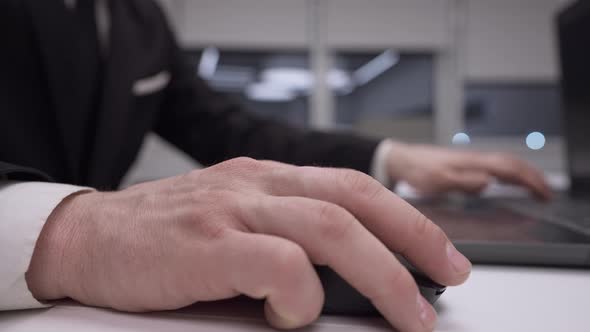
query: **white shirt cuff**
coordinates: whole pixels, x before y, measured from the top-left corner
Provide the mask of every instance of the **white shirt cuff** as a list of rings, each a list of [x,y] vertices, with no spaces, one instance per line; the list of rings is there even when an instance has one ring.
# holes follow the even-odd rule
[[[35,182],[18,182],[0,181],[0,310],[21,309],[47,307],[35,299],[29,290],[25,278],[25,274],[28,269],[38,237],[47,219],[56,206],[65,198],[71,194],[90,188],[59,184]]]
[[[391,178],[388,173],[387,166],[387,160],[390,154],[393,147],[393,142],[389,139],[385,139],[379,143],[375,151],[372,162],[371,166],[370,175],[378,181],[384,186],[388,188],[392,187],[392,182]]]

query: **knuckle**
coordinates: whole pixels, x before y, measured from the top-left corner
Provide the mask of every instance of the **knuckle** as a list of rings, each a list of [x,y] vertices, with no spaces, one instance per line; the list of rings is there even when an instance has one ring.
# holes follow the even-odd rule
[[[227,193],[215,191],[210,191],[205,194],[192,192],[188,209],[188,222],[196,232],[200,236],[206,239],[213,240],[224,238],[228,230],[228,225],[232,225],[233,213],[231,205],[218,206],[215,202],[224,201],[232,201],[227,199],[230,197]]]
[[[441,169],[436,169],[438,170],[433,170],[429,176],[429,180],[435,182],[439,184],[444,184],[448,183],[452,181],[452,178],[448,171]]]
[[[456,181],[456,175],[455,177],[453,171],[449,170],[444,170],[446,171],[440,171],[437,176],[439,176],[443,181],[451,183]]]
[[[256,160],[249,157],[236,157],[238,158],[234,158],[227,161],[227,163],[231,163],[237,165],[249,165],[257,163],[257,161]]]
[[[211,210],[211,207],[219,207],[219,202],[231,202],[232,197],[232,193],[231,191],[219,188],[210,185],[201,189],[190,191],[190,195],[192,206],[196,209],[193,211]],[[224,206],[228,206],[225,203]],[[209,209],[205,208],[209,207]]]
[[[416,210],[416,214],[414,218],[413,217],[412,228],[409,229],[412,234],[411,238],[415,238],[434,243],[444,243],[448,241],[445,232],[437,225],[431,221],[424,215]],[[404,247],[398,252],[403,255],[408,252],[409,248],[414,244],[407,242]]]
[[[316,229],[321,238],[334,241],[339,241],[346,237],[353,225],[351,217],[344,209],[328,203],[325,203],[320,205],[316,212],[317,214]]]
[[[371,295],[370,296],[373,302],[391,301],[392,298],[399,297],[396,290],[403,289],[410,287],[414,284],[414,280],[410,274],[405,268],[400,265],[396,266],[398,267],[392,269],[388,272],[384,274],[383,279],[383,285],[374,285],[374,287],[371,291]]]
[[[524,162],[511,156],[504,156],[502,163],[498,162],[498,168],[504,176],[510,177],[514,177],[525,172],[526,166]]]
[[[531,167],[526,161],[519,159],[513,159],[512,164],[515,171],[521,174],[523,174],[528,173],[528,172],[531,168]]]
[[[433,226],[436,227],[425,215],[421,213],[417,210],[415,210],[414,214],[415,214],[413,218],[412,219],[412,229],[413,233],[421,237],[426,236]]]
[[[309,264],[309,261],[305,252],[300,246],[294,243],[286,242],[278,246],[272,253],[272,260],[274,272],[278,275],[285,277],[294,276],[298,275],[302,271],[305,264]]]
[[[501,154],[501,158],[500,156],[499,158],[503,164],[511,166],[511,167],[518,166],[523,163],[518,159],[511,155],[505,154]]]
[[[513,156],[505,153],[498,152],[496,153],[492,153],[489,158],[490,163],[499,167],[509,167],[515,164],[516,160]]]
[[[427,186],[431,188],[435,191],[439,188],[446,187],[449,183],[448,174],[444,171],[440,169],[432,169],[427,171],[424,175],[422,180]]]
[[[476,184],[477,189],[483,189],[487,186],[488,186],[491,181],[491,180],[490,176],[483,174],[477,179]]]
[[[224,238],[227,233],[228,229],[226,224],[220,217],[218,212],[212,212],[204,213],[201,211],[193,211],[193,216],[198,214],[198,218],[193,218],[191,224],[194,231],[190,234],[197,234],[197,236],[208,240],[218,240]]]
[[[218,164],[214,166],[214,169],[225,171],[255,171],[260,169],[264,167],[265,163],[259,161],[248,157],[236,157],[238,158],[231,159]]]
[[[437,225],[431,222],[430,221],[430,225],[428,228],[428,232],[426,233],[431,234],[432,239],[435,239],[436,243],[446,243],[448,240],[447,236],[443,230]]]
[[[341,178],[345,185],[352,191],[366,196],[371,199],[375,198],[383,192],[384,188],[381,184],[366,174],[359,171],[353,170],[344,170]]]
[[[424,216],[417,220],[419,220],[415,225],[414,231],[417,236],[430,242],[438,244],[447,242],[447,237],[443,230],[437,225]]]
[[[212,221],[207,221],[202,224],[202,228],[203,234],[206,238],[212,240],[216,240],[224,238],[227,233],[227,229],[223,223]]]
[[[489,155],[490,159],[494,160],[497,162],[502,162],[506,160],[507,156],[505,153],[499,152],[494,152]]]

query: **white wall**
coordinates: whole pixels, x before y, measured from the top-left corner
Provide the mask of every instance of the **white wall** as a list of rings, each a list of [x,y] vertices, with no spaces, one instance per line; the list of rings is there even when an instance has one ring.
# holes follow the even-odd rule
[[[162,3],[172,17],[180,39],[185,45],[196,47],[214,44],[231,48],[266,48],[270,47],[287,48],[301,48],[307,45],[307,25],[309,0],[157,0]],[[428,49],[443,47],[448,37],[445,31],[445,18],[449,0],[321,0],[328,8],[322,23],[326,25],[329,43],[336,47],[349,49],[395,47],[410,49]]]
[[[456,47],[453,37],[448,34],[458,31],[454,26],[453,17],[466,22],[460,41],[461,73],[467,81],[491,82],[552,82],[558,80],[559,74],[555,44],[554,17],[558,9],[572,0],[159,0],[170,14],[180,40],[185,46],[198,47],[213,45],[229,48],[244,48],[305,49],[308,45],[308,5],[314,1],[321,1],[326,6],[321,23],[326,34],[325,39],[330,47],[350,50],[379,49],[391,47],[403,50],[422,50],[443,52],[449,47]],[[458,8],[467,8],[462,18],[448,12]]]
[[[449,38],[446,29],[446,20],[449,0],[321,0],[326,2],[328,6],[326,17],[322,21],[326,25],[328,45],[337,48],[352,49],[375,48],[379,49],[389,47],[408,50],[428,50],[444,48]]]
[[[198,47],[213,45],[231,48],[306,48],[307,42],[306,17],[307,13],[306,0],[175,0],[175,6],[179,9],[173,13],[177,21],[178,37],[185,46]]]
[[[554,81],[559,77],[554,22],[554,17],[558,9],[568,0],[468,0],[468,6],[466,51],[466,79],[474,81],[528,81],[539,82]]]
[[[449,12],[462,3],[467,7],[466,30],[463,42],[463,72],[466,80],[485,81],[555,81],[558,76],[553,21],[557,9],[571,0],[320,0],[327,6],[322,22],[328,44],[332,47],[342,49],[378,49],[390,47],[406,50],[431,50],[444,51],[445,47],[452,46],[450,33],[452,29]],[[171,15],[180,40],[185,46],[200,47],[212,44],[229,48],[277,48],[281,49],[306,48],[308,44],[308,5],[312,0],[158,0],[163,3]]]

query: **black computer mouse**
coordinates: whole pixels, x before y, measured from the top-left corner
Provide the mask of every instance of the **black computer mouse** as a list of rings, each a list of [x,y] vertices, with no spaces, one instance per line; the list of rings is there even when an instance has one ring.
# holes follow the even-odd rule
[[[325,301],[323,309],[323,314],[369,316],[380,315],[372,303],[349,284],[330,268],[325,266],[316,266],[316,270],[323,286],[325,294]],[[408,266],[408,269],[414,278],[422,295],[430,304],[434,304],[446,289],[446,287],[435,283],[423,274]]]

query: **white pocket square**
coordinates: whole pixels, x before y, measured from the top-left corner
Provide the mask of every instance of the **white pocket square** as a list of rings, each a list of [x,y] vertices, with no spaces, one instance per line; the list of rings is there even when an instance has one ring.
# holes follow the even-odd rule
[[[134,82],[132,89],[134,96],[140,96],[147,95],[161,90],[167,86],[170,81],[170,73],[167,71],[161,71],[161,72],[153,76],[141,79]]]

